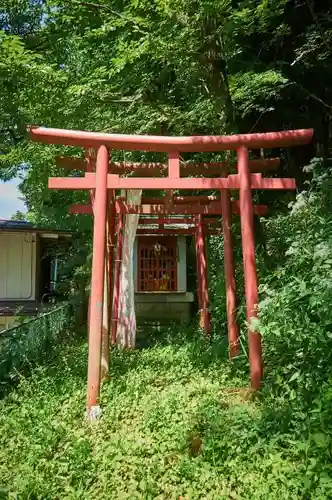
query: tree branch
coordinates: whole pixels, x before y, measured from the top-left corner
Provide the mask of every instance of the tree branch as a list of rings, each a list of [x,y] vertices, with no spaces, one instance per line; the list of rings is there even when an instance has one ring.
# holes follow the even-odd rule
[[[149,33],[144,31],[138,26],[138,25],[136,21],[119,12],[115,11],[106,5],[89,2],[72,0],[70,3],[72,4],[85,6],[86,7],[90,7],[96,9],[102,9],[107,11],[118,17],[130,22],[134,25],[137,31],[145,35]]]
[[[323,41],[328,51],[330,51],[330,45],[327,40],[326,40],[324,31],[321,26],[318,20],[317,16],[311,3],[310,0],[306,0],[306,3],[311,15],[313,20],[315,23],[318,30],[319,31]]]
[[[291,81],[291,83],[292,83],[303,91],[308,94],[308,96],[320,103],[322,105],[330,110],[330,114],[332,111],[332,106],[326,103],[320,98],[314,94],[312,93],[300,84],[294,81]]]
[[[302,85],[298,83],[291,78],[290,78],[286,75],[285,77],[289,80],[289,84],[295,85],[303,91],[310,97],[318,102],[326,108],[328,108],[332,113],[332,105],[329,104],[323,101],[322,99],[311,92]],[[261,61],[256,63],[259,66],[263,66],[268,70],[272,69],[269,65]],[[292,64],[287,61],[280,61],[282,65],[292,66]],[[247,61],[243,60],[242,59],[243,65],[247,64]],[[252,69],[255,63],[253,63],[250,69]]]

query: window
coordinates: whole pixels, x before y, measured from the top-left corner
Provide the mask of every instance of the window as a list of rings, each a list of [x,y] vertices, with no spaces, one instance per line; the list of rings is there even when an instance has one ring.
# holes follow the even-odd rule
[[[177,241],[175,236],[170,238],[164,237],[157,238],[147,236],[138,238],[138,292],[168,292],[177,291]]]

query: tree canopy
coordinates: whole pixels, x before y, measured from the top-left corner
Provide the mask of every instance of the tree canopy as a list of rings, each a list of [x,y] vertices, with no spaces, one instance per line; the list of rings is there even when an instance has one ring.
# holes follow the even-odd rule
[[[104,389],[109,406],[99,430],[84,429],[81,422],[82,376],[86,366],[86,346],[60,348],[50,376],[42,368],[28,381],[18,372],[22,387],[2,405],[3,442],[0,469],[5,484],[25,497],[110,497],[137,498],[220,498],[258,498],[332,499],[331,455],[332,361],[332,251],[332,123],[332,5],[319,0],[2,0],[0,11],[0,180],[21,177],[21,189],[28,206],[27,218],[36,224],[77,231],[69,267],[74,268],[76,282],[86,282],[90,267],[91,218],[68,215],[68,204],[87,201],[87,193],[47,190],[47,177],[60,173],[53,160],[56,154],[83,155],[80,149],[32,143],[26,136],[27,124],[118,133],[138,133],[172,135],[245,133],[314,127],[314,142],[308,146],[272,152],[281,156],[280,174],[296,178],[299,193],[255,193],[257,201],[269,203],[269,217],[256,222],[257,262],[260,280],[259,330],[263,336],[265,379],[260,399],[237,402],[228,385],[247,381],[246,327],[243,302],[239,303],[238,314],[241,327],[241,354],[232,364],[224,359],[226,323],[222,238],[210,239],[209,267],[214,336],[210,345],[194,330],[177,331],[173,343],[164,345],[165,337],[157,348],[112,354],[112,377]],[[234,222],[238,293],[243,295],[243,275],[239,226]],[[159,160],[163,156],[149,153],[111,151],[114,160]],[[191,426],[203,449],[197,457],[189,456],[182,440]],[[196,155],[200,160],[223,159],[222,153]],[[146,439],[144,445],[137,441],[137,431]],[[24,358],[24,345],[17,344]]]
[[[24,129],[28,123],[57,127],[128,133],[181,134],[208,134],[278,130],[289,128],[314,127],[319,150],[327,149],[330,131],[331,75],[331,14],[320,1],[258,0],[231,1],[227,0],[193,0],[117,1],[101,0],[97,2],[54,0],[6,0],[0,8],[0,86],[0,111],[1,177],[6,180],[21,170],[27,171],[22,188],[33,217],[49,217],[41,209],[51,196],[60,205],[64,195],[47,193],[45,186],[47,177],[53,168],[54,148],[28,143]],[[285,160],[283,167],[301,178],[300,167],[313,154],[309,148],[303,152],[297,151]],[[128,154],[126,158],[137,158],[137,154]],[[114,153],[122,159],[123,153]]]

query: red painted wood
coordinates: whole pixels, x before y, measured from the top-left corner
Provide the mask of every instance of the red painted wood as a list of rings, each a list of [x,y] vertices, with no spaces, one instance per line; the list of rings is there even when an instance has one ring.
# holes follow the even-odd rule
[[[165,193],[165,198],[164,196],[163,203],[164,205],[166,210],[172,205],[173,201],[172,202],[173,196],[173,191],[171,190],[167,190]],[[159,198],[159,201],[162,202],[162,200],[163,199]],[[142,201],[141,201],[142,203],[144,202]]]
[[[74,204],[70,206],[68,212],[71,214],[82,214],[91,215],[93,214],[93,210],[91,205],[85,204],[87,205],[81,204]]]
[[[67,189],[71,190],[82,189],[95,189],[95,184],[94,173],[92,179],[88,177],[50,177],[48,180],[48,189]]]
[[[168,168],[168,176],[171,178],[179,178],[180,176],[180,165],[179,152],[177,151],[173,151],[169,153]]]
[[[200,266],[199,243],[197,225],[197,217],[195,217],[196,228],[194,233],[195,237],[195,247],[196,269],[196,273],[197,293],[198,307],[200,319],[200,325],[203,329],[204,323],[202,313],[202,292],[201,275]]]
[[[109,172],[113,174],[122,174],[132,172],[141,176],[166,176],[168,172],[168,166],[163,163],[142,163],[120,162],[110,162],[110,167]],[[205,174],[208,176],[217,175],[222,176],[223,173],[228,172],[229,166],[227,162],[206,162],[204,163],[184,163],[180,164],[180,172],[182,176],[187,175],[200,175]],[[268,158],[266,159],[255,159],[249,161],[250,172],[265,172],[274,171],[278,169],[280,165],[280,158]],[[61,168],[77,170],[88,171],[85,159],[75,157],[57,156],[55,160],[56,165]],[[235,168],[232,165],[230,169]]]
[[[114,346],[116,344],[118,319],[119,298],[120,279],[121,269],[121,264],[123,241],[124,217],[122,214],[119,214],[117,228],[116,232],[117,236],[117,242],[115,259],[114,278],[114,283],[112,317],[112,334],[111,341]]]
[[[70,156],[61,155],[59,156],[55,156],[54,160],[57,167],[62,168],[69,170],[77,170],[88,171],[87,168],[87,158],[74,157]]]
[[[296,183],[295,179],[289,178],[262,178],[260,179],[253,179],[251,183],[251,189],[262,189],[267,190],[265,189],[278,190],[296,190]],[[259,173],[254,175],[260,175]]]
[[[171,205],[168,211],[164,210],[162,205],[143,205],[135,207],[125,206],[120,201],[117,205],[117,210],[127,212],[128,209],[130,213],[153,214],[184,214],[191,215],[202,213],[200,214],[213,215],[221,215],[221,207],[220,202],[212,202],[208,204],[193,204],[187,207],[185,206]],[[268,212],[268,207],[265,205],[254,205],[254,215],[266,215]],[[233,200],[231,205],[233,214],[240,214],[240,208],[239,201]]]
[[[128,205],[124,202],[117,200],[116,203],[116,212],[126,214],[156,215],[194,215],[199,213],[209,215],[221,215],[221,207],[220,202],[212,202],[208,204],[194,204],[190,206],[180,205],[171,205],[166,208],[163,204],[157,205]],[[92,209],[91,205],[74,204],[69,207],[69,213],[76,214],[92,214]],[[254,214],[259,215],[266,215],[268,212],[268,207],[265,205],[254,205]],[[236,201],[232,201],[232,212],[235,214],[240,214],[240,209],[239,202],[235,200]]]
[[[86,154],[86,168],[87,172],[95,172],[95,167],[96,163],[95,156],[95,152],[91,150]],[[94,190],[91,189],[90,192],[90,202],[93,207],[95,192],[94,194]]]
[[[216,189],[227,188],[228,184],[228,179],[222,178],[150,178],[128,177],[121,177],[111,174],[109,177],[109,185],[117,189],[150,189],[155,190],[172,189],[170,190],[179,189],[193,190],[204,189]],[[93,174],[86,174],[87,177]],[[90,180],[93,184],[93,179]]]
[[[114,253],[115,241],[115,223],[116,219],[115,206],[115,191],[110,189],[109,193],[108,208],[108,225],[109,229],[108,234],[108,244],[109,266],[109,287],[110,291],[109,306],[109,318],[110,322],[109,327],[109,333],[112,329],[112,320],[111,322],[112,315],[113,305],[114,279],[114,265],[115,257]]]
[[[207,204],[194,203],[190,206],[180,205],[171,205],[166,209],[163,204],[157,205],[140,205],[138,206],[128,205],[124,202],[117,200],[116,207],[117,212],[122,213],[138,213],[144,215],[168,215],[173,214],[192,215],[196,214],[217,215],[221,215],[221,206],[220,202],[211,202]],[[268,211],[268,207],[265,205],[254,205],[254,213],[258,215],[266,215]],[[235,215],[240,213],[240,208],[239,201],[232,201],[232,211]],[[83,211],[80,213],[85,213],[83,208],[80,205],[76,206],[72,206],[74,211],[77,209]],[[91,213],[91,209],[87,208],[87,213]]]
[[[184,171],[187,175],[194,174],[202,174],[217,175],[222,176],[237,168],[237,164],[231,165],[227,162],[206,162],[197,164],[193,163],[187,163],[182,166]],[[249,161],[250,173],[260,172],[266,172],[278,170],[280,163],[280,158],[268,158],[264,159],[254,159]]]
[[[191,226],[189,227],[194,227],[196,223],[193,217],[173,218],[143,218],[145,217],[139,219],[139,225],[143,228],[147,225],[171,225],[177,227],[180,225],[187,224]],[[208,218],[204,217],[204,225],[210,227],[220,227],[220,218]]]
[[[247,320],[249,324],[252,318],[257,318],[258,294],[258,290],[256,266],[254,234],[253,209],[252,194],[250,186],[250,177],[248,165],[248,151],[244,146],[238,149],[238,168],[241,186],[240,191],[240,202],[241,224],[243,259],[245,289]],[[262,376],[261,337],[259,332],[249,330],[248,335],[249,355],[251,382],[253,389],[259,389],[261,384]]]
[[[175,152],[170,152],[168,156],[168,176],[169,178],[178,179],[180,176],[180,161],[179,154],[176,150]],[[166,208],[170,206],[172,204],[173,192],[172,190],[167,190],[165,194],[164,200],[164,204]]]
[[[224,245],[224,268],[225,276],[226,298],[227,326],[228,324],[228,338],[229,354],[231,358],[237,355],[239,351],[239,332],[236,314],[237,305],[236,290],[235,269],[233,252],[232,225],[232,209],[229,191],[225,190],[221,194],[222,222]]]
[[[203,323],[204,331],[206,335],[210,335],[211,331],[211,326],[209,310],[209,296],[208,291],[207,268],[207,264],[205,243],[204,226],[203,219],[202,215],[197,215],[197,241],[199,260],[199,271],[198,278],[201,284],[201,307]]]
[[[296,189],[296,184],[295,179],[289,178],[263,178],[260,173],[250,174],[250,185],[251,189],[263,189],[261,190],[269,189],[280,190],[289,189],[291,190]],[[239,180],[239,174],[235,174],[227,176],[228,182],[228,189],[238,189],[240,181]]]
[[[101,353],[101,382],[107,378],[109,371],[109,350],[111,326],[112,307],[113,279],[114,244],[114,235],[115,229],[114,230],[115,215],[115,194],[114,190],[108,190],[107,203],[107,215],[106,234],[107,236],[105,253],[104,288],[103,313],[102,347]]]
[[[177,137],[110,134],[99,132],[80,131],[40,127],[28,126],[29,138],[35,141],[53,144],[59,144],[71,146],[92,147],[98,147],[101,145],[106,145],[112,149],[127,150],[170,152],[176,151],[181,152],[196,152],[230,150],[236,150],[242,145],[254,149],[283,147],[307,144],[312,140],[313,134],[313,129],[301,130],[292,130],[276,132],[247,134],[223,136],[203,136]]]
[[[109,189],[161,189],[184,189],[188,190],[211,189],[228,189],[228,179],[218,178],[158,178],[135,178],[133,177],[123,178],[109,173],[108,180],[108,185]],[[95,189],[95,173],[86,173],[84,177],[50,177],[48,181],[48,187],[51,189]],[[232,180],[231,187],[233,189],[239,188],[239,184],[236,180]]]
[[[181,204],[204,203],[208,203],[212,201],[216,201],[220,199],[220,197],[211,195],[209,196],[205,196],[199,195],[201,196],[172,196],[172,204]],[[149,197],[143,196],[141,202],[143,204],[155,204],[162,203],[163,199],[160,197]]]
[[[181,225],[186,224],[190,225],[190,227],[195,227],[196,223],[194,217],[172,218],[146,218],[144,217],[139,219],[139,227],[143,228],[147,225],[171,225],[177,227]],[[221,219],[219,218],[212,218],[204,217],[204,225],[208,227],[220,227]]]
[[[240,187],[238,174],[234,175],[230,175],[226,178],[158,178],[138,178],[133,177],[123,178],[109,173],[108,178],[108,189],[161,189],[186,189],[184,190],[237,189]],[[95,189],[95,173],[86,173],[84,177],[50,177],[48,181],[48,187],[51,189]],[[294,179],[286,178],[261,178],[261,174],[251,174],[251,189],[296,189],[296,184]]]
[[[138,262],[137,271],[137,291],[142,292],[171,291],[176,292],[178,288],[177,261],[177,240],[175,235],[169,237],[163,236],[154,237],[148,236],[139,236],[137,243],[137,258]],[[155,244],[165,248],[160,248],[160,253],[154,251]]]
[[[150,228],[152,229],[138,227],[137,232],[138,235],[153,235],[151,234],[160,235],[191,235],[195,234],[195,227],[187,228]],[[220,228],[210,228],[206,227],[205,230],[207,235],[222,235],[222,232]]]
[[[103,301],[104,280],[106,225],[107,185],[107,180],[108,164],[109,160],[107,148],[102,145],[97,152],[97,177],[94,207],[93,257],[92,264],[91,289],[90,295],[91,301],[90,311],[89,334],[88,373],[88,383],[87,406],[88,410],[94,405],[98,403],[100,391],[100,373],[101,351]]]
[[[154,217],[156,218],[142,217],[139,220],[139,224],[183,224],[187,223],[191,224],[195,224],[195,221],[193,217],[174,218]]]
[[[91,312],[91,296],[89,296],[88,301],[88,324],[87,322],[88,326],[90,324]]]

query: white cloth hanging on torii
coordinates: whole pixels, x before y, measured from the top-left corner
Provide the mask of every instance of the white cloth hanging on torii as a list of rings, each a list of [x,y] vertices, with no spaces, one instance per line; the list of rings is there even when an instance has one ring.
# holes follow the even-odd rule
[[[135,238],[139,220],[139,214],[126,214],[124,222],[123,243],[121,261],[121,267],[119,293],[118,323],[117,330],[117,345],[127,348],[135,348],[136,342],[136,329],[135,296],[133,258]],[[126,203],[129,205],[141,205],[142,190],[129,190],[125,193]]]

